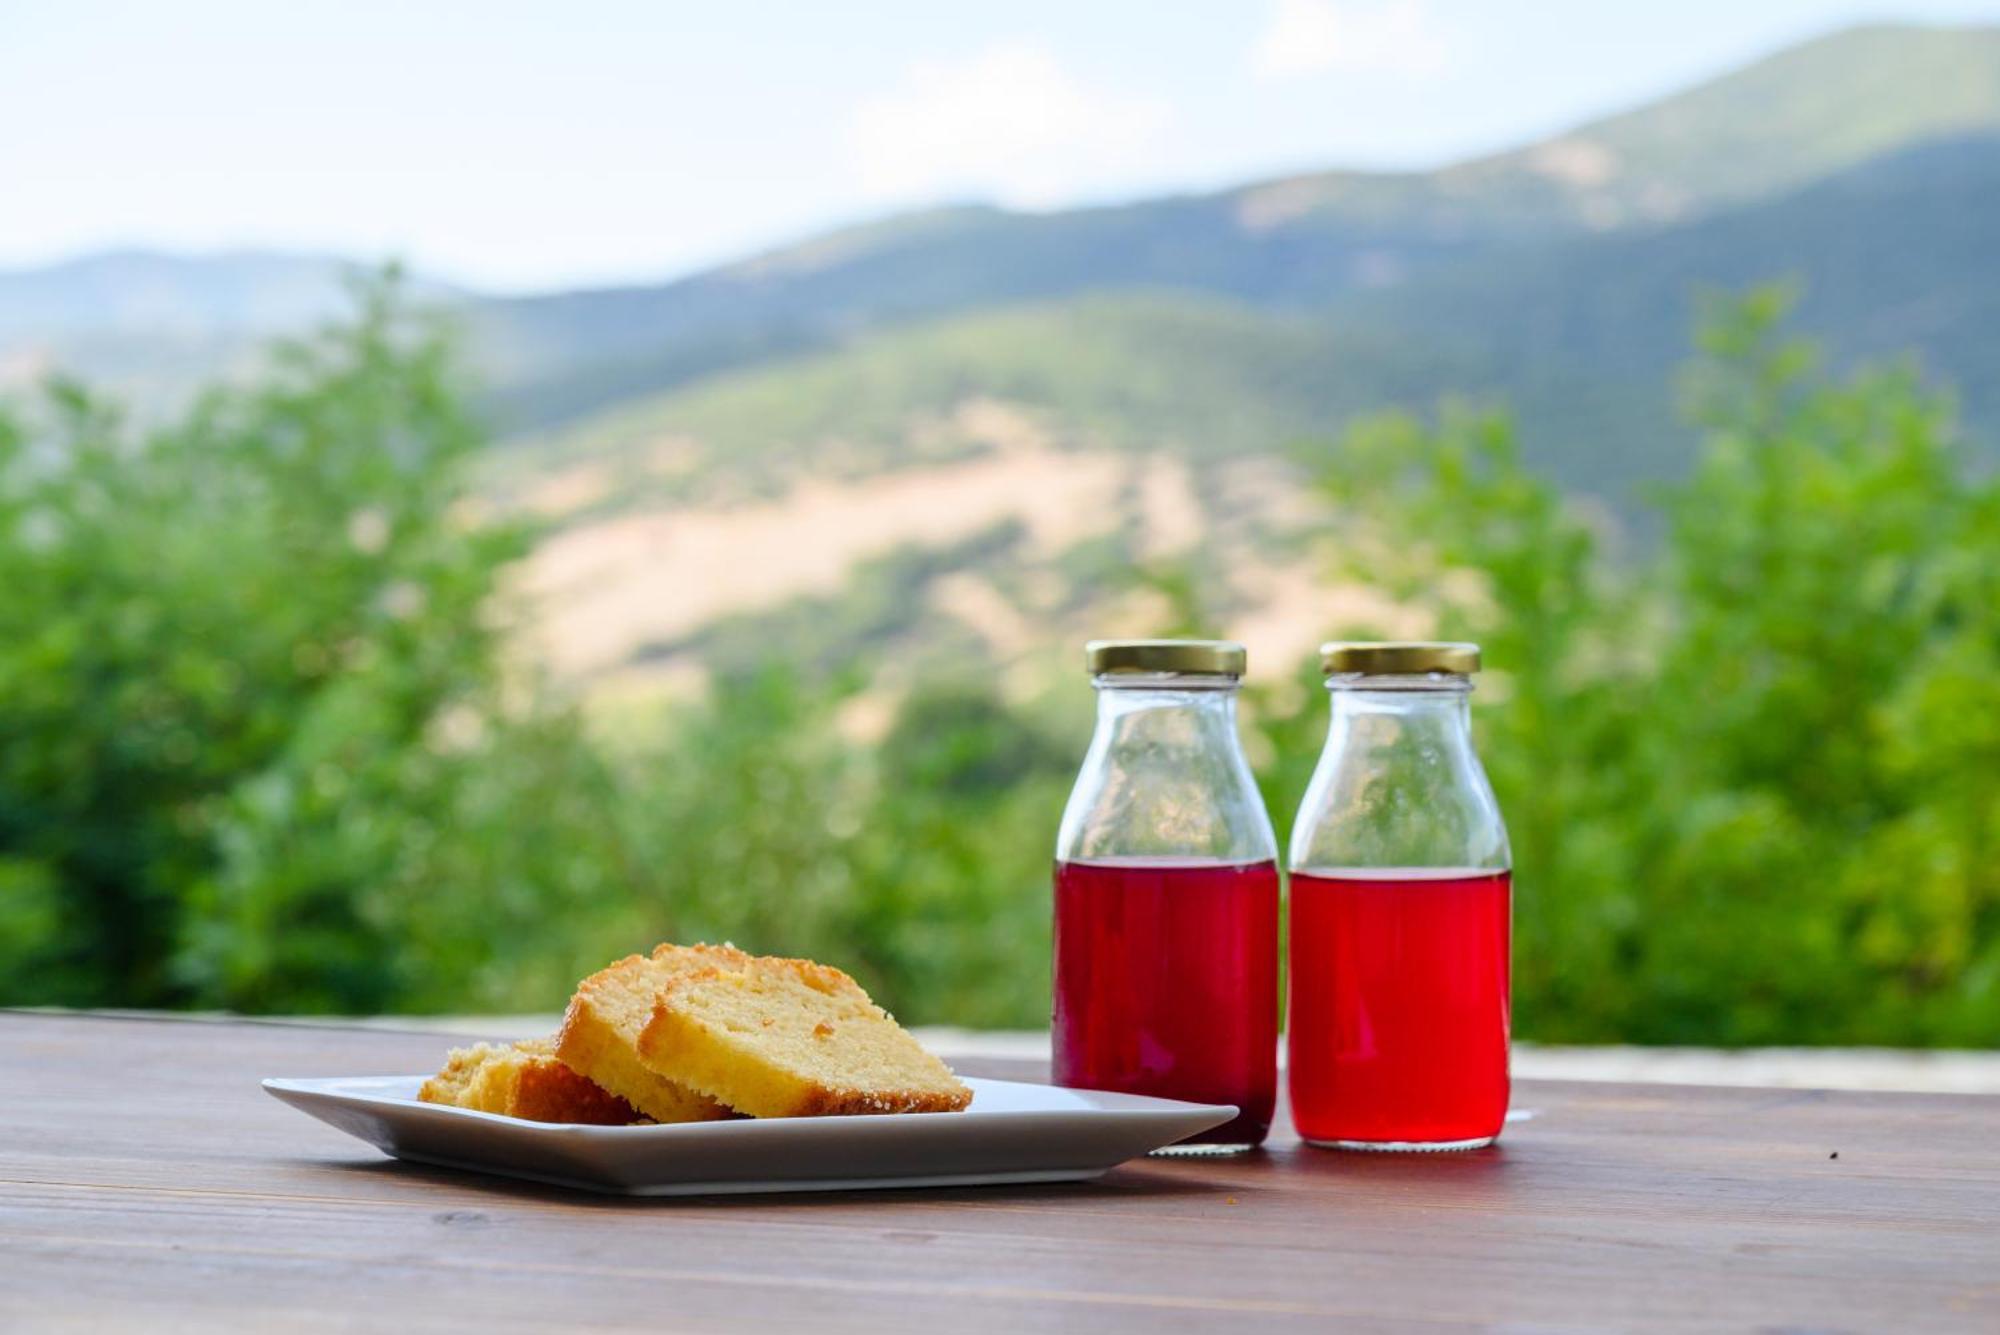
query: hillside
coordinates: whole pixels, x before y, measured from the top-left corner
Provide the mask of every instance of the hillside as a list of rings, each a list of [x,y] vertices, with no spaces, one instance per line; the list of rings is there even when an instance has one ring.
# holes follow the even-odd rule
[[[893,643],[906,645],[905,662],[964,667],[990,653],[1006,660],[1060,638],[1125,623],[1137,634],[1156,612],[1134,579],[1135,562],[1172,561],[1195,548],[1231,573],[1221,601],[1246,613],[1313,594],[1306,561],[1288,544],[1306,506],[1270,447],[1359,406],[1406,367],[1368,338],[1233,303],[1173,294],[1100,295],[952,317],[877,334],[841,348],[717,378],[607,413],[557,437],[525,439],[495,455],[496,485],[505,498],[553,523],[556,532],[531,561],[527,582],[551,617],[543,651],[562,670],[598,681],[671,675],[687,663],[748,660],[748,646],[783,641],[794,654],[832,666]],[[1275,633],[1290,654],[1315,621],[1281,617]]]
[[[1304,316],[1263,312],[1240,302],[1163,291],[1092,295],[943,318],[882,331],[823,351],[725,375],[615,408],[554,434],[517,440],[500,455],[500,471],[525,485],[586,461],[606,474],[605,505],[635,509],[658,503],[721,503],[782,492],[804,477],[844,480],[977,454],[990,443],[951,424],[953,413],[968,400],[1002,401],[1034,416],[1063,447],[1171,452],[1196,464],[1270,452],[1286,440],[1385,401],[1422,401],[1445,383],[1483,389],[1478,366],[1443,349],[1419,358],[1403,340]]]
[[[1578,128],[1551,141],[1445,171],[1438,179],[1461,191],[1492,191],[1499,182],[1544,174],[1569,183],[1568,205],[1592,228],[1679,220],[1779,194],[1914,144],[2000,128],[2000,28],[1933,28],[1872,26],[1849,29],[1796,46],[1679,94]]]
[[[1165,292],[1101,293],[909,324],[625,404],[559,431],[518,441],[504,459],[506,472],[526,476],[587,460],[606,470],[619,506],[712,501],[780,491],[798,476],[850,477],[957,456],[980,445],[937,425],[968,397],[1001,400],[1032,413],[1066,443],[1173,452],[1196,462],[1272,453],[1297,436],[1334,433],[1356,413],[1389,406],[1425,407],[1444,394],[1513,401],[1536,459],[1580,488],[1623,498],[1633,482],[1673,475],[1681,436],[1671,427],[1673,370],[1687,356],[1702,294],[1791,279],[1803,285],[1799,324],[1845,358],[1918,352],[1932,371],[1962,387],[1974,430],[2000,439],[2000,405],[1984,371],[2000,352],[2000,267],[1991,263],[1992,219],[2000,216],[2000,135],[1936,142],[1872,162],[1787,196],[1688,222],[1510,249],[1504,258],[1458,264],[1393,290],[1347,294],[1313,314],[1265,311],[1243,301]],[[658,443],[677,441],[670,466],[660,465]]]
[[[1209,603],[1278,654],[1299,652],[1282,627],[1322,628],[1334,593],[1315,587],[1310,502],[1283,464],[1290,442],[1335,436],[1357,413],[1394,406],[1424,409],[1447,393],[1513,405],[1529,459],[1579,489],[1629,503],[1636,483],[1673,476],[1692,441],[1675,416],[1676,369],[1687,358],[1702,291],[1797,277],[1807,284],[1798,322],[1843,358],[1918,350],[1928,370],[1960,383],[1974,438],[2000,442],[2000,402],[1982,369],[2000,354],[2000,269],[1990,263],[1990,219],[2000,215],[2000,136],[1913,148],[1773,200],[1683,223],[1518,249],[1503,262],[1467,263],[1391,292],[1356,293],[1313,315],[1264,311],[1241,301],[1166,292],[1087,295],[913,323],[656,395],[512,446],[494,460],[506,495],[555,522],[562,535],[537,558],[538,586],[555,609],[549,656],[584,677],[654,676],[700,662],[748,660],[748,647],[780,642],[829,665],[886,648],[958,665],[1145,617],[1132,582],[1136,565],[1199,549]]]
[[[1689,440],[1674,414],[1674,383],[1704,290],[1796,278],[1805,294],[1798,321],[1843,359],[1908,352],[1959,387],[1974,436],[2000,442],[2000,274],[1991,243],[2000,209],[2000,29],[1873,28],[1812,41],[1668,98],[1505,153],[1424,173],[1316,173],[1220,191],[1037,215],[976,206],[936,210],[850,228],[666,285],[493,300],[424,287],[457,310],[503,436],[489,467],[497,497],[547,520],[553,532],[521,578],[547,611],[542,649],[563,672],[614,689],[741,658],[773,636],[829,669],[893,643],[903,665],[1012,658],[1093,630],[1157,626],[1170,583],[1281,653],[1325,623],[1331,603],[1360,594],[1321,589],[1311,543],[1318,518],[1285,462],[1292,442],[1334,436],[1359,413],[1456,395],[1515,407],[1530,460],[1566,486],[1632,512],[1635,484],[1676,475]],[[0,280],[0,389],[58,364],[165,398],[248,356],[258,337],[335,309],[343,266],[326,258],[247,255],[183,261],[123,254]]]
[[[2000,265],[1994,264],[1994,219],[2000,218],[2000,136],[1986,135],[1928,143],[1865,164],[1786,196],[1687,223],[1519,250],[1498,261],[1469,264],[1389,294],[1367,294],[1341,304],[1341,315],[1412,351],[1448,343],[1516,406],[1540,465],[1576,488],[1629,499],[1634,483],[1674,476],[1688,441],[1674,426],[1676,367],[1686,358],[1703,297],[1779,280],[1796,285],[1800,298],[1793,327],[1819,340],[1839,362],[1913,356],[1927,373],[1957,390],[1971,435],[1990,449],[2000,445],[2000,389],[1990,372],[2000,357]]]

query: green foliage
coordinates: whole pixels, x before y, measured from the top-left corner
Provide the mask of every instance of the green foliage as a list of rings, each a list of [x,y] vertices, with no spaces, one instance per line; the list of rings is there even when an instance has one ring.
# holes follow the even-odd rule
[[[1991,690],[2000,662],[2000,485],[1969,479],[1945,407],[1904,372],[1869,372],[1839,384],[1819,373],[1811,350],[1778,334],[1784,298],[1768,292],[1719,314],[1705,334],[1689,397],[1706,442],[1694,476],[1662,497],[1667,541],[1650,560],[1616,567],[1555,489],[1524,470],[1504,420],[1449,412],[1434,428],[1396,417],[1365,426],[1325,468],[1329,490],[1397,541],[1366,549],[1369,574],[1434,607],[1443,633],[1481,640],[1488,654],[1481,746],[1514,835],[1519,882],[1517,984],[1523,1030],[1546,1039],[1745,1043],[1801,1041],[1988,1044],[2000,973],[2000,885],[1989,834],[2000,815],[2000,721]]]
[[[980,685],[941,683],[921,688],[901,703],[882,742],[863,747],[837,726],[847,695],[843,687],[809,688],[792,672],[768,669],[721,679],[706,705],[680,712],[664,738],[639,743],[621,756],[624,792],[611,798],[624,817],[633,862],[624,881],[582,925],[598,961],[659,940],[731,940],[764,951],[838,960],[893,1009],[917,1019],[987,1025],[1035,1023],[1047,1014],[1048,865],[1057,818],[1076,760]],[[560,1001],[560,985],[543,1002]]]
[[[707,701],[602,742],[504,663],[500,577],[529,535],[474,512],[468,479],[479,437],[460,409],[445,345],[385,287],[370,290],[356,323],[286,349],[260,388],[210,396],[179,423],[137,439],[80,389],[57,388],[34,421],[0,418],[0,926],[0,1000],[304,1011],[555,1007],[580,974],[659,939],[727,939],[847,961],[889,1002],[934,1017],[993,1023],[1034,1014],[1046,993],[1046,831],[1021,844],[1022,823],[1054,819],[1070,762],[980,689],[919,690],[872,755],[835,727],[851,673],[809,688],[797,671],[726,672]]]
[[[0,424],[0,1000],[309,1011],[554,1008],[580,973],[660,939],[714,939],[838,960],[911,1020],[1036,1026],[1046,1017],[1049,859],[1054,827],[1083,742],[1081,717],[1005,702],[985,680],[915,676],[898,697],[869,661],[910,636],[930,565],[901,552],[869,574],[853,625],[814,602],[715,635],[707,697],[593,732],[507,661],[502,573],[530,535],[475,512],[469,478],[479,437],[460,411],[445,346],[382,290],[355,322],[289,350],[260,387],[211,396],[174,425],[138,436],[74,387]],[[1505,418],[1455,406],[1431,423],[1380,417],[1310,459],[1345,518],[1338,546],[1357,573],[1487,648],[1477,711],[1484,753],[1513,831],[1519,875],[1517,986],[1522,1032],[1553,1041],[1989,1043],[2000,990],[2000,696],[2000,484],[1965,467],[1945,405],[1899,370],[1833,379],[1779,329],[1785,301],[1770,293],[1716,312],[1685,390],[1704,443],[1699,467],[1659,500],[1661,542],[1632,554],[1527,464]],[[1261,783],[1280,820],[1295,806],[1324,731],[1325,699],[1308,665],[1247,699]],[[1176,630],[1213,630],[1208,577],[1186,564],[1143,575]],[[980,563],[1016,539],[1000,531],[944,561]],[[1123,548],[1103,551],[1104,578],[1131,579]]]
[[[25,887],[27,930],[8,933],[6,993],[18,998],[136,1003],[303,1003],[350,970],[393,981],[416,968],[402,924],[413,906],[369,873],[392,866],[382,827],[404,802],[433,813],[446,806],[471,762],[436,746],[432,730],[456,711],[495,723],[496,641],[485,620],[498,567],[521,549],[522,534],[503,524],[469,526],[453,506],[476,436],[446,375],[446,349],[376,291],[355,325],[283,350],[262,388],[205,399],[180,423],[136,442],[83,390],[58,386],[33,424],[12,422],[0,436],[0,846],[9,880]],[[271,950],[216,949],[214,926],[255,922]],[[402,985],[353,992],[364,1003],[404,994]],[[302,959],[322,978],[293,977]]]
[[[864,912],[851,939],[890,995],[903,998],[910,1012],[984,1026],[1034,1026],[1047,1022],[1049,990],[1050,875],[1056,824],[1081,754],[995,698],[984,685],[945,682],[914,691],[878,752],[876,800],[864,836]]]
[[[820,475],[866,477],[890,468],[957,459],[1014,442],[991,439],[980,423],[960,420],[966,402],[988,397],[1021,409],[1060,444],[1179,452],[1195,459],[1240,457],[1362,410],[1434,393],[1437,384],[1473,381],[1478,372],[1442,351],[1418,351],[1368,332],[1190,293],[1139,291],[1014,306],[893,328],[822,351],[715,375],[670,392],[629,401],[556,433],[517,444],[497,462],[503,484],[518,485],[552,463],[590,461],[619,475],[618,505],[769,494],[788,486],[805,467]],[[685,442],[701,456],[697,464],[663,473],[652,460],[662,440]]]

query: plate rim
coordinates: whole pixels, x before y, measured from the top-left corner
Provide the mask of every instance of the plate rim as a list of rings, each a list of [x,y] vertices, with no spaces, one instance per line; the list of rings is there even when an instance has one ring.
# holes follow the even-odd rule
[[[906,1128],[914,1116],[929,1124],[972,1116],[982,1122],[1106,1116],[1152,1120],[1184,1117],[1194,1113],[1216,1114],[1216,1126],[1238,1115],[1239,1105],[1200,1103],[1111,1090],[1075,1089],[1071,1091],[1137,1101],[1139,1106],[965,1110],[939,1114],[901,1114],[873,1113],[781,1118],[735,1118],[690,1122],[635,1125],[543,1122],[486,1111],[404,1097],[324,1088],[328,1083],[372,1080],[425,1081],[430,1073],[314,1076],[266,1076],[259,1082],[263,1091],[296,1108],[288,1094],[377,1108],[391,1108],[420,1115],[455,1116],[546,1135],[591,1139],[601,1136],[651,1137],[726,1134],[740,1137],[792,1133],[802,1126]],[[1057,1089],[1073,1089],[1044,1082],[961,1076],[976,1089],[979,1085]]]

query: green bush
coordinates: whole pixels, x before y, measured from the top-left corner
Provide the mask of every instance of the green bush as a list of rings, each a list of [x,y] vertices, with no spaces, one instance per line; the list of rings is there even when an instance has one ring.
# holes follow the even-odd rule
[[[468,951],[418,934],[426,908],[408,884],[425,870],[424,842],[487,785],[479,752],[510,746],[515,724],[499,707],[498,638],[486,622],[499,568],[522,549],[523,534],[506,524],[470,524],[455,506],[478,436],[460,410],[443,344],[397,312],[386,289],[370,294],[354,325],[282,350],[262,385],[207,397],[178,422],[137,439],[79,388],[57,387],[35,417],[0,424],[0,876],[10,888],[0,947],[0,987],[8,1000],[300,1007],[384,1005],[462,986]]]

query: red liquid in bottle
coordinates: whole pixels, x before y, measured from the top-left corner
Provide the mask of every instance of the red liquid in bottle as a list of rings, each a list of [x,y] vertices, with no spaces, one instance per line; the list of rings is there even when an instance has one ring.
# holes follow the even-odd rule
[[[1278,990],[1277,955],[1279,880],[1274,862],[1243,865],[1109,858],[1100,862],[1058,862],[1055,875],[1053,1074],[1057,1084],[1239,1106],[1239,1117],[1185,1142],[1232,1145],[1260,1144],[1268,1131],[1275,1103]]]
[[[1291,878],[1289,1085],[1294,1120],[1302,1137],[1311,1141],[1458,1142],[1494,1137],[1502,1130],[1509,1098],[1510,872],[1407,870],[1333,874],[1294,872]]]

